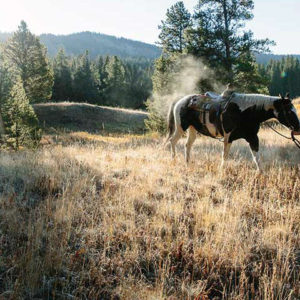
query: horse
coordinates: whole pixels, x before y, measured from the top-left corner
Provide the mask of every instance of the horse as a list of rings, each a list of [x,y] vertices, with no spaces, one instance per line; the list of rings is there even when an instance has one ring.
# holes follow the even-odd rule
[[[209,92],[203,95],[201,94],[189,95],[172,104],[169,110],[168,119],[168,128],[169,134],[165,143],[170,143],[172,156],[175,157],[175,145],[185,132],[188,131],[187,140],[185,146],[185,161],[189,164],[191,148],[197,136],[197,132],[210,137],[223,139],[224,145],[222,156],[221,168],[228,157],[230,148],[233,141],[240,139],[244,139],[248,142],[256,168],[260,172],[259,149],[259,139],[257,135],[260,128],[261,123],[275,117],[282,124],[290,129],[294,135],[300,134],[300,122],[295,108],[288,93],[285,97],[280,95],[277,97],[258,94],[242,94],[227,90],[225,94],[219,95]]]

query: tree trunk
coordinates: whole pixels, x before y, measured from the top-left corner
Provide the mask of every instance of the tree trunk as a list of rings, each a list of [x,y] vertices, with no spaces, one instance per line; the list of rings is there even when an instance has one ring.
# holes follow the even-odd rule
[[[5,133],[5,129],[3,120],[2,116],[1,107],[0,109],[0,138],[2,138]]]
[[[233,73],[232,66],[231,51],[229,39],[230,32],[229,29],[229,23],[227,7],[227,0],[223,0],[222,3],[224,19],[225,27],[225,32],[224,41],[225,45],[226,61],[225,65],[227,70],[228,74],[229,83],[233,83]]]

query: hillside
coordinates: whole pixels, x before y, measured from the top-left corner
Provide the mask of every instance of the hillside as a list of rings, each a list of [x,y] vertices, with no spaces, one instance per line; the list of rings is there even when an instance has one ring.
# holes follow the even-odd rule
[[[92,59],[100,55],[116,55],[123,58],[134,57],[142,57],[150,59],[154,59],[160,56],[161,51],[159,47],[142,42],[104,34],[86,31],[86,32],[75,33],[66,35],[43,34],[39,36],[41,41],[48,49],[48,53],[51,57],[55,56],[60,48],[64,48],[68,56],[69,55],[78,55],[84,53],[84,51],[88,50]],[[4,42],[12,34],[8,33],[0,33],[0,42]]]
[[[145,131],[144,121],[147,117],[147,113],[139,111],[107,107],[100,107],[100,106],[83,103],[77,103],[63,102],[61,103],[51,103],[35,104],[34,109],[42,125],[47,131],[51,128],[58,129],[62,129],[68,131],[86,131],[92,133],[101,131],[113,133],[141,133]]]
[[[257,63],[263,64],[267,64],[270,60],[280,60],[284,57],[289,56],[285,54],[265,54],[261,53],[263,54],[255,54]],[[294,54],[290,56],[293,56],[300,60],[300,55],[298,54]]]
[[[86,31],[86,32],[75,33],[66,35],[42,34],[39,36],[42,43],[46,46],[51,57],[55,56],[57,52],[60,48],[64,48],[68,55],[77,55],[81,54],[87,49],[93,59],[99,55],[116,55],[123,58],[136,57],[142,57],[150,59],[154,59],[160,56],[161,52],[160,48],[154,45],[119,37],[98,33]],[[287,54],[255,54],[258,63],[262,64],[266,64],[271,60],[280,60]],[[11,35],[11,33],[4,32],[0,32],[0,42],[5,42]],[[300,59],[300,54],[293,54],[296,58]]]

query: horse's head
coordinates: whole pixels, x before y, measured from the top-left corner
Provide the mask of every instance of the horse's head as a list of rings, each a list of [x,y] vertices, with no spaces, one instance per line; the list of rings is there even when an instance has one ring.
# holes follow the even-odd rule
[[[279,122],[289,128],[296,134],[296,133],[300,134],[300,122],[297,113],[296,109],[292,103],[290,99],[289,93],[284,97],[280,95],[279,94],[280,98],[279,99],[274,101],[274,113]]]

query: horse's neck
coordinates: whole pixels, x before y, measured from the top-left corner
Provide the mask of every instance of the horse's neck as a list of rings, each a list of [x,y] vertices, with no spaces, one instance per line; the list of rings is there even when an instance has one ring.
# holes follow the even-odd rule
[[[256,108],[254,112],[254,113],[256,116],[257,120],[261,123],[266,121],[272,118],[275,118],[274,112],[274,108],[271,108],[267,110],[265,108],[261,107],[262,108]]]
[[[274,107],[273,103],[278,98],[274,97],[271,97],[263,95],[249,94],[234,94],[233,102],[237,103],[241,110],[245,111],[252,108],[253,109],[251,113],[260,123],[275,117],[274,112]]]

